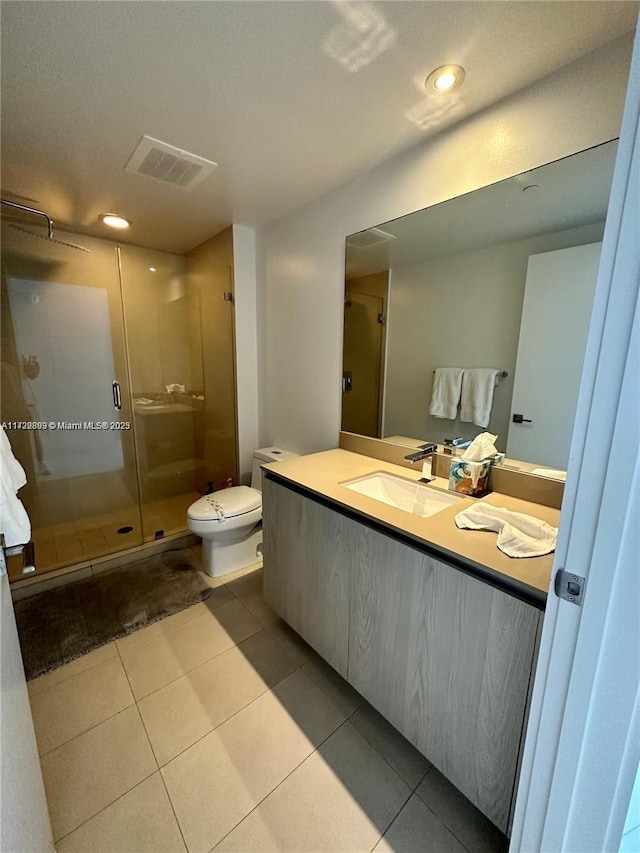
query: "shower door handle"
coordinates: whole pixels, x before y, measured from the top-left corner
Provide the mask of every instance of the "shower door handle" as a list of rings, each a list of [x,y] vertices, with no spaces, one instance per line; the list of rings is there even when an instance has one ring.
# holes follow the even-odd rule
[[[117,410],[121,410],[122,406],[121,392],[119,382],[114,380],[112,384],[112,388],[114,407]]]

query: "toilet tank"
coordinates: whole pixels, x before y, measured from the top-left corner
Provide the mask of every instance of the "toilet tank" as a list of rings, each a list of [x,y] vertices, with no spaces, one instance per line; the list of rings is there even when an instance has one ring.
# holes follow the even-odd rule
[[[296,457],[300,455],[280,448],[271,446],[272,447],[261,448],[254,451],[251,481],[251,487],[261,491],[262,480],[261,469],[261,464],[268,462],[274,462],[285,459]]]

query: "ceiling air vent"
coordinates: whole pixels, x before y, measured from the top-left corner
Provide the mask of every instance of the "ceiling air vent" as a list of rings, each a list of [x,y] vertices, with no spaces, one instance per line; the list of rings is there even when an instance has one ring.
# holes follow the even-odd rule
[[[381,229],[375,227],[347,237],[347,242],[350,247],[359,248],[365,248],[391,240],[396,239],[394,235],[386,232]]]
[[[175,186],[186,191],[190,191],[209,175],[216,167],[216,163],[145,135],[141,139],[125,168],[126,172],[151,178],[157,182]]]

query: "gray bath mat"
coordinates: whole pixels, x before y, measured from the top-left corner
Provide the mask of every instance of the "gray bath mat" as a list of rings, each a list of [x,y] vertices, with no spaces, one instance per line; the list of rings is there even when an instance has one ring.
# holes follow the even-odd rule
[[[31,679],[71,661],[109,642],[208,598],[212,592],[195,568],[179,555],[167,552],[145,560],[23,599],[15,603],[16,618],[27,679]]]

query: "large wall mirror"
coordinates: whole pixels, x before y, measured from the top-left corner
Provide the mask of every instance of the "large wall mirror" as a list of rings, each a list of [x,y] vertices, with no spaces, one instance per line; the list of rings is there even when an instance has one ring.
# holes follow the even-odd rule
[[[488,368],[497,371],[486,429],[498,436],[497,447],[508,455],[507,464],[530,471],[538,467],[559,472],[566,468],[617,144],[615,140],[346,238],[342,430],[408,444],[415,440],[443,443],[450,438],[472,439],[484,428],[460,417],[460,406],[451,419],[429,415],[436,369],[450,367],[466,370]]]

